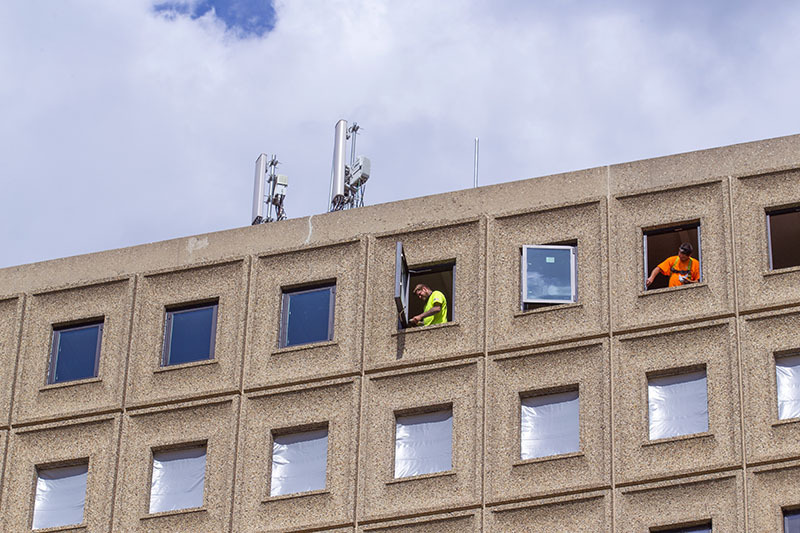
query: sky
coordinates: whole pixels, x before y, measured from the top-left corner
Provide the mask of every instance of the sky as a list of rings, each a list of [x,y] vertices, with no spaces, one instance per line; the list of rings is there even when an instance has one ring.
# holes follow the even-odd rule
[[[250,223],[255,159],[261,153],[276,154],[289,181],[285,206],[289,219],[327,211],[334,127],[339,118],[361,125],[356,150],[372,159],[372,174],[364,193],[369,205],[472,187],[474,138],[480,137],[480,185],[490,184],[792,134],[800,133],[800,3],[787,0],[764,2],[739,1],[413,0],[11,0],[3,3],[0,32],[0,268],[9,266],[245,226]]]

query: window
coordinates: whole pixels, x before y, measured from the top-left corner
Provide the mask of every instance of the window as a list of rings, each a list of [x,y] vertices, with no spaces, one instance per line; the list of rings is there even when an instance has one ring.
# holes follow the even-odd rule
[[[400,416],[396,416],[395,466],[394,473],[395,478],[400,478],[452,470],[452,408],[430,412]]]
[[[712,533],[712,528],[711,524],[704,524],[704,525],[684,527],[665,529],[650,530],[651,532],[666,533]]]
[[[101,320],[100,322],[75,326],[53,328],[53,335],[48,379],[48,383],[57,383],[89,378],[98,376],[97,375],[103,328],[103,324]]]
[[[209,359],[213,359],[214,353],[218,303],[209,304],[180,307],[166,311],[164,343],[162,365],[167,366]]]
[[[702,281],[702,260],[699,222],[692,222],[681,225],[644,231],[643,238],[644,246],[645,288],[650,290],[668,287],[669,281],[669,276],[659,274],[650,286],[646,286],[646,281],[653,269],[668,258],[677,255],[681,244],[687,242],[693,246],[692,261],[698,261],[700,268],[700,277]]]
[[[579,403],[578,390],[560,393],[526,397],[521,398],[521,426],[520,439],[521,459],[530,459],[575,452],[579,450]]]
[[[769,266],[770,270],[800,266],[800,249],[797,245],[800,240],[800,206],[772,211],[767,211],[767,224],[769,247]]]
[[[408,319],[423,313],[426,302],[416,297],[413,293],[413,289],[419,284],[423,284],[435,291],[439,291],[444,294],[447,306],[447,322],[454,321],[455,277],[455,262],[451,261],[425,266],[419,266],[409,269],[405,256],[402,242],[396,242],[395,300],[399,319],[399,330],[409,327]]]
[[[295,290],[284,290],[282,300],[282,312],[280,346],[285,347],[332,340],[333,336],[335,297],[335,284],[327,284],[325,285]]]
[[[53,468],[37,468],[37,476],[32,529],[40,529],[81,524],[83,520],[88,472],[88,463],[84,464]]]
[[[172,449],[153,452],[149,514],[191,508],[202,507],[204,494],[204,484],[206,461],[206,445],[179,449]]]
[[[775,362],[776,368],[777,402],[778,400],[778,416],[780,420],[800,417],[800,354],[778,357]]]
[[[800,533],[800,510],[795,509],[795,510],[783,510],[784,524],[784,533]]]
[[[541,246],[530,245],[522,247],[522,260],[521,265],[522,279],[521,284],[523,309],[528,304],[555,304],[572,303],[577,301],[577,263],[575,246],[551,245]]]
[[[270,488],[270,496],[277,496],[326,489],[328,435],[328,428],[273,436],[272,466]]]
[[[708,410],[706,370],[701,370],[687,373],[649,378],[648,383],[649,427],[650,440],[659,439],[704,432],[708,431]]]

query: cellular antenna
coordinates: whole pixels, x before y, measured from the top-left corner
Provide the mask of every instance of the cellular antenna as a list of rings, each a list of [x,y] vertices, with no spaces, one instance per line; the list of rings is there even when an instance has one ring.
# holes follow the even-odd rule
[[[280,163],[275,155],[268,156],[262,152],[257,159],[255,165],[255,175],[251,226],[268,222],[284,220],[286,216],[283,205],[288,185],[288,176],[276,173],[277,167]]]
[[[355,122],[348,128],[346,120],[340,120],[336,123],[331,178],[329,212],[363,206],[365,185],[370,176],[371,166],[370,160],[364,156],[356,156],[356,138],[360,129],[359,125]],[[345,164],[347,139],[351,141],[350,165]]]

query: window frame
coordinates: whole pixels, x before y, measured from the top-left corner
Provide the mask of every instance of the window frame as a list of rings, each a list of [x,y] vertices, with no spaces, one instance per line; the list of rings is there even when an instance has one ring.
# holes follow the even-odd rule
[[[319,423],[315,423],[279,429],[273,429],[270,433],[270,443],[269,448],[270,452],[269,465],[267,480],[268,481],[266,495],[267,498],[280,498],[297,496],[301,496],[312,493],[324,492],[330,490],[329,475],[330,475],[329,460],[331,451],[330,442],[330,425],[328,421]],[[325,430],[326,448],[324,482],[324,486],[320,489],[313,489],[296,492],[289,492],[278,494],[273,494],[274,485],[275,451],[276,438],[286,437],[311,433]]]
[[[329,342],[333,340],[334,334],[336,294],[336,280],[335,280],[297,287],[285,287],[281,289],[281,310],[280,317],[279,348],[288,348],[309,345],[321,342]],[[328,322],[327,327],[328,333],[326,339],[304,343],[300,343],[287,345],[289,320],[288,312],[290,296],[297,295],[320,291],[322,290],[328,290],[330,295],[329,299]]]
[[[776,269],[773,266],[773,254],[772,231],[771,217],[774,216],[797,212],[800,212],[800,205],[795,206],[780,208],[769,208],[765,209],[766,221],[767,237],[768,267],[769,271],[782,270],[785,268],[794,268],[799,265],[793,265]]]
[[[576,303],[578,299],[577,257],[577,245],[522,245],[521,250],[521,306],[524,310],[526,304],[546,304],[563,305]],[[570,250],[570,277],[571,293],[570,300],[540,299],[527,298],[527,277],[528,271],[526,257],[526,253],[528,249],[547,250]]]
[[[581,435],[581,397],[579,384],[574,384],[565,386],[533,391],[527,392],[520,392],[518,396],[518,416],[517,461],[523,462],[534,461],[540,461],[563,456],[582,452]],[[577,429],[578,445],[576,450],[540,456],[530,457],[523,457],[523,409],[525,400],[539,399],[566,394],[575,394],[575,399],[578,403],[577,412]]]
[[[708,370],[705,364],[688,367],[684,367],[649,373],[646,374],[647,395],[646,393],[647,405],[647,417],[648,441],[650,442],[673,439],[706,434],[711,430],[709,395],[708,384]],[[685,377],[691,375],[702,372],[705,383],[706,405],[705,403],[706,415],[706,428],[702,431],[697,431],[689,433],[682,433],[675,435],[660,436],[653,438],[652,433],[652,420],[650,416],[651,404],[651,395],[650,391],[651,381],[659,379]]]
[[[644,270],[642,283],[645,291],[654,290],[648,287],[646,282],[653,269],[661,263],[650,265],[648,261],[648,237],[686,230],[696,229],[697,233],[697,246],[695,252],[696,257],[692,259],[698,261],[699,269],[699,278],[697,283],[702,283],[704,279],[702,252],[702,243],[701,220],[686,222],[657,227],[650,229],[642,229],[643,249],[643,260]],[[677,254],[677,248],[674,253]]]
[[[415,408],[399,410],[394,412],[392,459],[392,480],[399,480],[410,479],[421,476],[433,476],[455,471],[455,465],[453,456],[455,435],[455,413],[453,403],[446,403]],[[402,476],[398,476],[397,450],[398,434],[398,420],[415,416],[428,415],[449,412],[450,428],[450,467],[449,469]]]
[[[52,329],[50,357],[46,382],[49,385],[90,379],[98,377],[99,369],[99,364],[104,327],[104,318],[100,318],[75,324],[61,326],[53,325]],[[76,330],[93,328],[94,327],[98,328],[97,340],[95,349],[93,373],[89,376],[68,380],[57,380],[55,375],[58,362],[58,353],[60,345],[62,333]]]
[[[165,314],[164,339],[162,348],[161,367],[174,366],[206,360],[213,360],[215,356],[216,334],[218,322],[218,313],[219,301],[212,301],[210,302],[199,302],[169,307],[165,308]],[[212,313],[209,354],[208,358],[181,363],[170,363],[169,358],[172,346],[172,324],[173,318],[176,313],[198,310],[212,308]]]
[[[33,503],[31,511],[30,526],[31,530],[36,531],[44,529],[57,528],[76,528],[86,524],[86,505],[89,482],[89,458],[86,458],[62,463],[34,465]],[[80,522],[54,525],[49,525],[42,527],[34,528],[36,517],[36,497],[38,493],[38,486],[42,471],[49,471],[77,467],[86,467],[86,473],[80,475],[85,477],[83,500],[82,518]]]
[[[195,441],[163,446],[159,446],[150,448],[150,459],[148,485],[147,515],[157,515],[163,513],[177,513],[205,508],[208,476],[208,441]],[[203,485],[202,501],[199,506],[187,507],[171,510],[151,511],[152,507],[153,491],[153,476],[155,468],[156,455],[163,453],[193,450],[194,449],[204,449],[204,462]]]

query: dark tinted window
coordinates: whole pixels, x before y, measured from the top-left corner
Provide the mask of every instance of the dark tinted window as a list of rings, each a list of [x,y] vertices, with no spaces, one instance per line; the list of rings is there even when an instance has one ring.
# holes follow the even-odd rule
[[[211,304],[167,311],[166,322],[165,341],[163,365],[174,365],[213,358],[214,354],[216,323],[218,304]]]
[[[800,266],[800,229],[800,206],[795,208],[768,213],[768,226],[770,241],[770,269],[777,269]]]
[[[102,335],[103,323],[92,324],[54,329],[51,357],[50,370],[48,378],[48,383],[56,383],[77,380],[96,376]]]
[[[283,292],[281,331],[281,346],[284,347],[323,341],[331,340],[333,333],[333,321],[335,297],[335,285]]]
[[[784,533],[800,533],[800,510],[794,510],[792,511],[784,511]]]

